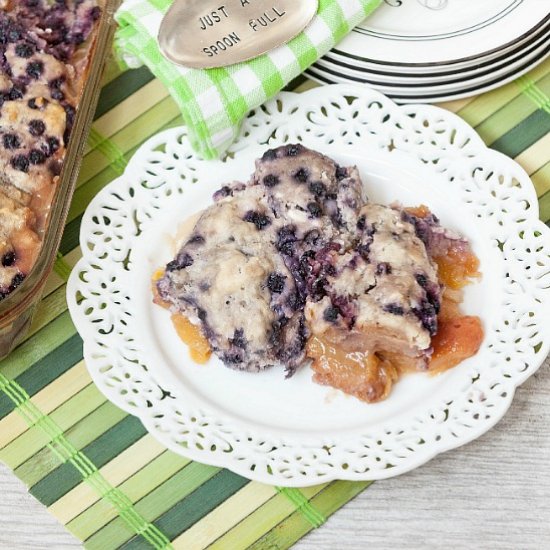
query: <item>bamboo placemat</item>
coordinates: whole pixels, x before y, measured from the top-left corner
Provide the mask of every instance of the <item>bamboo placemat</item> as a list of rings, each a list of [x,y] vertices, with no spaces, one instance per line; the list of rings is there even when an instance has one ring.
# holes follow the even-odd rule
[[[116,548],[245,549],[286,549],[368,486],[369,482],[334,482],[304,489],[283,489],[249,481],[226,470],[192,462],[169,451],[147,434],[140,421],[109,403],[90,381],[82,357],[82,342],[70,320],[65,300],[65,283],[70,270],[80,257],[79,229],[83,211],[98,191],[122,172],[128,160],[143,141],[159,131],[182,124],[178,110],[165,88],[145,69],[123,71],[113,63],[108,64],[98,109],[54,272],[49,278],[44,296],[26,340],[0,366],[0,457],[29,488],[30,492],[89,549],[108,550]],[[529,172],[538,192],[542,221],[550,223],[550,59],[524,77],[492,92],[442,105],[473,125],[488,145],[517,160]],[[300,89],[312,86],[308,81]]]

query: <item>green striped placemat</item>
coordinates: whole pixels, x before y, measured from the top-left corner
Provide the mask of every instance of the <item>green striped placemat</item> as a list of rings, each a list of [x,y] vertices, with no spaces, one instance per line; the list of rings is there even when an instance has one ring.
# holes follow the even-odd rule
[[[148,435],[140,422],[108,402],[93,385],[83,364],[82,343],[69,317],[65,300],[65,283],[69,272],[80,256],[78,237],[82,213],[96,193],[124,170],[127,161],[142,142],[159,131],[182,124],[177,108],[164,87],[145,69],[122,72],[114,62],[107,66],[103,89],[56,265],[26,340],[0,366],[0,457],[29,488],[30,492],[88,548],[100,550],[122,548],[241,549],[286,549],[309,531],[322,525],[326,518],[368,486],[368,482],[334,482],[306,489],[283,489],[249,481],[229,471],[192,462],[169,451]],[[495,91],[475,97],[443,104],[474,126],[488,145],[514,158],[530,173],[539,195],[542,221],[550,222],[550,59],[525,76]],[[308,81],[301,88],[312,86]]]

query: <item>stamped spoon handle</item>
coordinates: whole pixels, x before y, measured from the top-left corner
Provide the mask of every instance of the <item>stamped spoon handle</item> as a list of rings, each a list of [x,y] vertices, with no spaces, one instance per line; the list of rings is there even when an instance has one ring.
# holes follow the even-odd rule
[[[296,36],[311,22],[318,8],[318,0],[175,0],[164,17],[160,27],[158,38],[160,49],[167,58],[177,64],[192,68],[205,68],[222,67],[251,59],[267,52],[287,42]]]

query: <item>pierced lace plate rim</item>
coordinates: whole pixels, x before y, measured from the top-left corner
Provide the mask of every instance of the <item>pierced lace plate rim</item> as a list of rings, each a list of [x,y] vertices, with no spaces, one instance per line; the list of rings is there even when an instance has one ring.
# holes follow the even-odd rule
[[[363,480],[392,477],[410,470],[426,462],[441,452],[455,448],[480,436],[496,424],[509,408],[516,388],[542,364],[549,344],[543,343],[542,351],[523,373],[514,377],[513,384],[506,384],[507,395],[500,403],[499,413],[492,416],[490,421],[478,424],[478,429],[473,429],[457,438],[432,446],[428,445],[396,466],[375,470],[369,468],[364,472],[352,472],[349,467],[329,467],[321,473],[300,475],[296,472],[289,477],[276,473],[263,472],[250,469],[251,461],[237,461],[230,451],[225,457],[189,446],[185,448],[168,433],[161,430],[155,419],[146,411],[131,406],[106,382],[107,378],[94,365],[97,359],[89,329],[82,317],[82,311],[75,297],[82,288],[82,282],[79,273],[87,259],[93,258],[93,252],[83,245],[84,256],[73,271],[67,289],[69,307],[78,329],[83,334],[85,359],[94,381],[108,398],[128,412],[138,415],[149,431],[169,448],[192,459],[209,464],[228,468],[242,475],[262,482],[290,486],[301,486],[312,485],[335,479]],[[502,155],[488,150],[469,126],[456,116],[435,107],[417,106],[397,107],[381,94],[360,88],[339,85],[314,90],[301,94],[281,94],[278,99],[291,110],[297,105],[319,106],[315,102],[330,102],[331,97],[345,97],[346,93],[368,98],[371,102],[379,102],[395,114],[396,110],[403,116],[411,115],[443,117],[447,122],[451,121],[458,130],[467,131],[474,148],[478,150],[477,156],[487,156],[495,163],[514,167],[516,176],[522,179],[522,185],[530,185],[523,194],[532,205],[529,215],[530,222],[544,233],[548,229],[540,222],[536,223],[532,218],[538,213],[536,194],[528,178],[519,166]],[[258,124],[257,128],[262,126],[262,111],[267,119],[283,118],[276,99],[246,121],[241,136],[232,149],[234,156],[259,138],[255,133],[254,123],[256,116]],[[81,242],[85,243],[89,235],[91,214],[106,195],[140,173],[139,161],[130,163],[126,174],[111,183],[93,200],[88,209],[81,230]],[[137,152],[134,159],[141,157],[140,152],[145,151],[151,142],[157,143],[169,131],[149,139]],[[266,126],[269,134],[286,127],[286,123],[280,120],[278,125]],[[269,114],[269,108],[276,106],[275,114]],[[255,457],[253,449],[248,459]],[[247,451],[245,443],[242,450]],[[281,448],[286,449],[284,443]]]

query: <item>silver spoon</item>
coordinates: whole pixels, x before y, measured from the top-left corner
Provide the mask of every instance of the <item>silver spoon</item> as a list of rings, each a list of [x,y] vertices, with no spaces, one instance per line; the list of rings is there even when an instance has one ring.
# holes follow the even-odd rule
[[[222,67],[251,59],[267,52],[289,41],[300,33],[311,21],[317,11],[318,0],[175,0],[165,15],[160,27],[158,38],[160,48],[164,55],[176,64],[192,68],[205,68]]]

